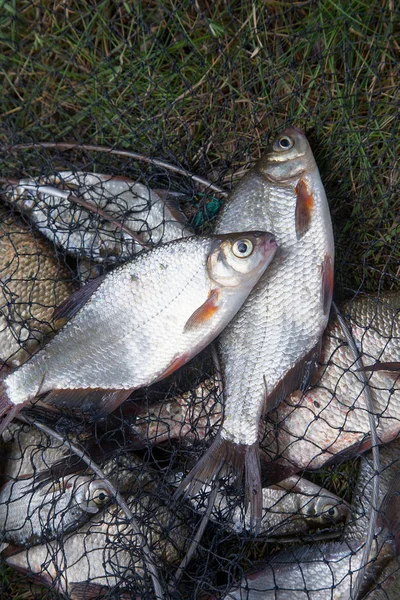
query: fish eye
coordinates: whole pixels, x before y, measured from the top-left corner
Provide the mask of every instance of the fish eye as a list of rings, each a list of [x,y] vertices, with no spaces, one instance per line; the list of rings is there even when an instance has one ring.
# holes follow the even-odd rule
[[[285,151],[290,149],[294,146],[294,142],[290,137],[286,136],[281,136],[281,137],[277,139],[272,148],[276,151]]]
[[[96,493],[93,498],[93,501],[96,503],[94,504],[100,505],[104,504],[108,497],[108,493],[107,490],[103,489],[98,489],[96,492]]]
[[[240,239],[235,242],[232,247],[232,251],[235,256],[239,258],[245,258],[251,255],[253,251],[254,245],[250,240],[246,239]]]
[[[338,515],[338,509],[336,506],[332,505],[327,505],[324,510],[324,511],[329,517],[336,518]]]

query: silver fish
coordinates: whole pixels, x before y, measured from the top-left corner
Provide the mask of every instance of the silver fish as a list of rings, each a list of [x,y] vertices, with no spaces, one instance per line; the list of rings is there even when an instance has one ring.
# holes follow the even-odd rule
[[[325,489],[302,478],[293,476],[284,480],[278,485],[262,489],[262,516],[258,534],[262,536],[285,536],[309,532],[313,528],[327,527],[344,521],[348,515],[348,504],[337,496]],[[250,515],[246,513],[238,495],[230,493],[220,488],[210,515],[210,520],[227,530],[237,533],[249,532],[251,528]],[[201,514],[205,513],[208,507],[207,489],[190,498],[190,505]],[[178,484],[181,477],[176,477],[174,484]]]
[[[8,210],[0,206],[0,366],[3,362],[13,367],[17,367],[27,360],[39,347],[47,335],[55,332],[62,325],[53,320],[53,310],[75,291],[76,287],[72,282],[72,277],[65,266],[56,259],[53,248],[40,234],[32,231]]]
[[[362,565],[363,551],[369,523],[365,516],[365,508],[369,512],[372,499],[372,479],[374,472],[371,461],[364,461],[355,496],[355,503],[350,520],[344,531],[344,541],[312,546],[303,546],[280,552],[271,559],[263,570],[247,576],[239,588],[234,589],[223,598],[229,599],[254,600],[348,600],[351,596],[351,589],[354,582],[355,575]],[[400,529],[399,511],[400,507],[399,454],[399,445],[385,453],[386,447],[382,452],[382,484],[380,498],[380,519],[378,523],[361,592],[362,598],[370,584],[396,554],[398,550],[392,537],[393,533],[398,540]],[[390,476],[395,472],[394,480],[390,481]],[[397,459],[393,462],[394,452]],[[390,464],[390,469],[385,468]]]
[[[29,546],[38,544],[61,536],[72,530],[76,529],[93,514],[98,512],[112,497],[106,483],[89,476],[71,475],[39,486],[35,477],[7,482],[0,490],[0,542],[21,546]]]
[[[133,390],[166,377],[188,361],[216,337],[236,313],[272,259],[277,247],[273,235],[263,232],[249,232],[219,236],[195,237],[174,241],[139,255],[135,259],[101,278],[88,283],[66,302],[57,316],[71,319],[48,344],[21,367],[4,380],[4,393],[0,399],[1,415],[11,409],[8,420],[27,402],[46,392],[52,392],[45,398],[47,402],[92,409],[103,414],[111,411],[128,397]],[[6,422],[4,418],[0,431]]]
[[[51,438],[33,426],[22,424],[16,421],[9,424],[2,436],[3,447],[2,450],[2,459],[0,467],[0,473],[2,480],[9,481],[31,477],[31,476],[47,470],[55,463],[59,461],[65,461],[70,454],[68,446],[54,438]],[[84,434],[79,436],[70,436],[71,441],[78,443],[85,443],[85,438]]]
[[[264,452],[270,457],[272,470],[289,473],[302,468],[320,468],[329,461],[338,459],[344,452],[346,457],[367,450],[371,444],[369,435],[370,427],[363,384],[354,364],[354,357],[346,342],[339,323],[334,318],[325,333],[320,368],[314,385],[303,396],[299,391],[288,397],[270,417],[277,437],[267,434],[263,446]],[[398,361],[400,354],[400,310],[392,306],[400,297],[398,291],[396,295],[383,293],[378,297],[362,296],[353,301],[345,303],[341,308],[342,313],[347,316],[350,329],[366,365],[381,362]],[[377,371],[367,374],[377,417],[377,435],[382,444],[395,438],[400,431],[400,378],[395,372]],[[276,453],[281,458],[274,460]],[[277,480],[272,476],[268,481]]]
[[[140,537],[134,533],[124,514],[115,504],[104,510],[101,514],[96,515],[79,530],[64,536],[62,540],[56,540],[21,551],[5,558],[6,563],[63,594],[69,599],[81,599],[87,597],[100,597],[101,591],[117,586],[119,590],[129,586],[130,598],[136,598],[132,588],[142,597],[146,574],[143,564]],[[126,500],[139,525],[157,565],[176,563],[188,542],[188,537],[185,523],[186,513],[176,514],[160,502],[155,492],[153,495],[140,493],[137,497],[132,495]]]
[[[242,473],[244,463],[247,496],[253,516],[258,520],[261,516],[261,485],[259,459],[259,433],[260,419],[264,411],[269,412],[284,398],[295,389],[306,388],[318,363],[322,335],[328,320],[333,288],[334,243],[330,215],[325,193],[309,143],[303,133],[296,128],[289,128],[282,133],[250,172],[246,174],[232,193],[223,210],[216,228],[217,233],[224,233],[238,227],[245,229],[255,225],[265,227],[273,232],[279,244],[279,251],[268,273],[260,281],[237,316],[222,334],[219,343],[224,380],[225,412],[223,425],[212,446],[183,483],[180,492],[196,493],[202,482],[211,481],[227,462],[238,473]]]
[[[133,238],[110,222],[83,207],[72,202],[68,197],[71,193],[102,210],[137,234],[143,242],[152,246],[191,235],[191,231],[184,217],[170,200],[165,200],[155,191],[128,178],[82,172],[61,171],[53,175],[36,179],[21,179],[16,186],[9,187],[4,197],[22,212],[27,213],[41,233],[66,252],[98,261],[122,259],[127,260],[143,248]]]

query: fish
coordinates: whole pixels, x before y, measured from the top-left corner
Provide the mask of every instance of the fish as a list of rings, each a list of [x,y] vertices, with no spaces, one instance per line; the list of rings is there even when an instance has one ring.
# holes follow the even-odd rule
[[[284,480],[278,485],[262,489],[262,516],[258,534],[261,537],[300,535],[313,529],[326,527],[343,522],[347,519],[349,508],[347,502],[325,489],[303,478],[293,476]],[[225,530],[239,534],[251,532],[250,516],[246,513],[239,497],[226,489],[220,488],[217,493],[216,498],[210,515],[210,521],[220,526]],[[197,513],[204,514],[208,507],[208,490],[202,491],[189,499],[190,504]],[[175,475],[174,485],[178,485],[184,474],[180,473]]]
[[[197,441],[207,439],[221,423],[223,406],[222,405],[221,390],[218,381],[214,376],[204,380],[195,388],[174,396],[168,396],[160,401],[149,403],[142,399],[129,400],[121,407],[123,427],[131,445],[137,449],[141,449],[150,445],[156,445],[173,440],[179,440],[181,445],[186,444],[190,447]],[[116,421],[116,427],[120,425],[120,421]]]
[[[32,426],[15,421],[9,425],[3,437],[4,443],[1,470],[3,484],[0,488],[0,543],[27,547],[57,538],[70,531],[77,529],[95,513],[105,506],[112,498],[107,482],[85,473],[88,469],[84,463],[84,471],[75,472],[81,465],[71,459],[68,446],[49,436]],[[107,479],[122,493],[132,493],[148,485],[150,474],[143,467],[142,461],[134,454],[127,450],[122,453],[114,449],[110,456],[98,461],[101,469]],[[80,435],[68,435],[72,442],[88,445],[94,433],[86,432]],[[53,471],[58,475],[53,477]]]
[[[398,600],[400,597],[400,566],[398,556],[397,558],[392,559],[379,576],[376,582],[364,597],[363,600]]]
[[[174,241],[140,254],[136,258],[97,280],[91,281],[81,288],[58,309],[57,317],[69,320],[55,337],[27,362],[5,378],[0,396],[0,416],[7,414],[0,427],[0,433],[24,405],[47,393],[44,402],[94,412],[98,415],[108,414],[128,398],[132,391],[165,378],[187,362],[215,338],[236,313],[274,256],[278,245],[270,233],[256,231],[218,236],[192,237]]]
[[[70,200],[71,194],[104,211],[111,217],[133,231],[145,245],[151,246],[194,235],[185,217],[166,190],[154,190],[129,178],[78,171],[60,171],[46,177],[21,179],[17,184],[6,188],[4,196],[9,203],[29,217],[42,234],[66,253],[88,258],[94,261],[111,263],[130,259],[144,247],[139,242],[102,216]]]
[[[2,435],[2,461],[0,461],[0,475],[2,483],[22,479],[26,479],[48,470],[55,462],[65,462],[70,455],[68,446],[56,439],[47,435],[32,425],[24,424],[16,420],[8,425]],[[68,439],[77,444],[85,444],[86,434],[70,434]]]
[[[68,532],[76,529],[92,515],[100,510],[113,497],[105,482],[89,476],[72,475],[41,485],[37,485],[35,477],[25,478],[7,482],[0,490],[0,543],[27,547],[61,537]]]
[[[223,424],[211,447],[183,482],[176,496],[196,494],[202,484],[212,481],[224,468],[232,469],[240,478],[245,470],[246,502],[249,506],[256,527],[261,517],[262,507],[259,448],[259,428],[262,415],[271,411],[289,394],[297,389],[306,389],[318,365],[322,335],[328,321],[333,290],[334,264],[334,244],[331,220],[326,196],[310,146],[303,132],[293,126],[282,132],[252,169],[241,180],[228,199],[217,222],[216,233],[221,234],[236,228],[247,228],[255,225],[265,227],[275,235],[279,250],[268,272],[260,280],[236,317],[219,337],[218,344],[224,384],[224,419]]]
[[[100,597],[112,588],[121,595],[127,587],[127,598],[143,597],[143,590],[146,589],[147,572],[144,566],[141,548],[142,541],[140,536],[134,533],[133,529],[123,512],[116,504],[112,504],[99,513],[78,530],[65,535],[62,539],[52,541],[23,550],[10,547],[4,551],[2,556],[5,563],[72,600]],[[187,531],[186,522],[187,516],[183,510],[177,513],[161,501],[153,482],[152,486],[153,492],[141,490],[139,494],[129,495],[126,500],[150,549],[155,564],[160,568],[176,564],[190,540]]]
[[[64,264],[56,258],[52,247],[39,233],[34,231],[24,222],[4,206],[0,206],[0,363],[15,368],[24,363],[42,344],[47,337],[59,329],[62,324],[53,319],[54,309],[69,297],[76,289],[72,274]]]
[[[268,484],[275,482],[283,473],[287,476],[301,469],[318,469],[332,462],[339,462],[366,451],[371,447],[370,426],[363,383],[351,350],[348,346],[339,323],[335,317],[330,323],[324,337],[320,366],[313,386],[304,393],[295,392],[280,405],[275,413],[271,413],[262,445],[262,456],[267,464],[263,465],[263,475]],[[365,365],[376,361],[389,362],[397,360],[400,352],[400,310],[396,307],[400,294],[390,292],[377,295],[362,295],[353,300],[347,301],[340,306]],[[377,425],[378,443],[385,444],[396,438],[400,432],[400,377],[395,373],[384,371],[366,373],[371,392]]]
[[[279,552],[273,556],[263,568],[245,577],[240,586],[223,595],[223,599],[258,600],[346,600],[350,598],[355,575],[362,566],[363,552],[369,524],[369,516],[372,499],[372,480],[374,473],[371,456],[363,459],[360,476],[357,482],[351,512],[343,536],[343,541],[297,547]],[[381,451],[382,461],[381,478],[382,482],[379,498],[379,516],[366,572],[363,581],[359,597],[363,598],[370,584],[399,552],[400,530],[400,483],[399,470],[400,464],[399,447],[398,443],[386,452],[386,447]]]

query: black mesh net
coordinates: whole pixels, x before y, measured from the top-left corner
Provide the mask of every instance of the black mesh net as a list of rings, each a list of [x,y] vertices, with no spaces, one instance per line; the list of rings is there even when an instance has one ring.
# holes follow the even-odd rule
[[[398,151],[399,85],[398,5],[393,0],[300,2],[273,1],[237,2],[29,2],[0,2],[1,70],[2,76],[0,148],[0,360],[2,375],[25,362],[65,321],[54,319],[54,309],[85,283],[108,272],[146,248],[193,233],[209,233],[229,191],[260,156],[269,140],[286,126],[297,125],[307,133],[328,196],[335,236],[335,298],[368,365],[383,360],[400,361],[400,335]],[[173,500],[174,491],[215,437],[223,419],[221,383],[209,348],[165,381],[138,391],[105,420],[41,406],[25,410],[8,427],[1,440],[0,535],[0,598],[114,598],[220,598],[277,599],[398,598],[400,579],[396,545],[397,524],[399,403],[400,389],[398,370],[375,372],[370,382],[380,453],[380,491],[375,497],[370,419],[364,384],[351,369],[356,359],[334,313],[324,337],[319,375],[306,393],[294,392],[267,418],[261,445],[263,512],[259,535],[254,535],[244,508],[244,490],[226,478],[189,500]],[[379,514],[369,557],[362,556],[371,522],[371,506]],[[365,577],[358,595],[351,596],[350,588],[366,563]],[[38,430],[32,420],[50,428]]]

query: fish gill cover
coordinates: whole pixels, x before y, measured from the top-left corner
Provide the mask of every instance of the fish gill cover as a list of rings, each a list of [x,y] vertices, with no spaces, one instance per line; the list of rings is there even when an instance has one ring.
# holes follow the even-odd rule
[[[333,223],[335,246],[335,299],[345,316],[365,364],[400,361],[399,120],[399,7],[393,0],[297,2],[274,1],[236,2],[56,2],[3,1],[0,16],[1,61],[0,130],[0,359],[4,373],[21,364],[66,321],[52,314],[83,282],[123,264],[140,249],[192,233],[211,233],[228,193],[285,127],[297,126],[307,133],[325,187]],[[36,598],[155,598],[153,565],[164,598],[349,598],[349,574],[359,572],[371,506],[370,424],[363,383],[358,379],[354,358],[333,313],[323,341],[322,365],[310,391],[292,393],[267,419],[262,440],[263,517],[257,538],[244,514],[244,492],[229,481],[221,481],[209,520],[191,561],[184,559],[201,526],[210,496],[208,488],[190,500],[171,501],[175,490],[214,440],[222,420],[221,390],[209,348],[165,381],[138,391],[106,420],[95,421],[69,410],[49,412],[39,406],[24,415],[50,427],[58,438],[16,419],[3,434],[0,500],[0,598]],[[358,596],[395,598],[400,572],[389,529],[399,533],[390,498],[396,483],[400,421],[400,383],[397,371],[382,370],[368,373],[381,452],[380,512],[365,585]],[[105,484],[70,448],[70,442],[92,459],[107,477]],[[125,512],[108,483],[118,489],[126,504]],[[31,575],[33,584],[14,569]],[[318,578],[309,566],[315,561]]]

